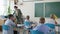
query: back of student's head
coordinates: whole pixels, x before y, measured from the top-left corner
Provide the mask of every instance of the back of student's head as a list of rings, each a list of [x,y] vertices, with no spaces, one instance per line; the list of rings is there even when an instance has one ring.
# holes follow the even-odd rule
[[[28,16],[27,14],[26,19],[28,19],[29,21],[30,18],[29,14]]]
[[[9,13],[8,18],[14,21],[16,18],[14,18],[14,17],[11,13],[10,15]]]
[[[9,20],[11,17],[15,17],[11,14],[9,14],[8,16]]]
[[[54,14],[52,14],[49,16],[53,19],[55,19],[55,18]]]
[[[39,22],[43,24],[45,23],[45,18],[43,17],[41,17]]]

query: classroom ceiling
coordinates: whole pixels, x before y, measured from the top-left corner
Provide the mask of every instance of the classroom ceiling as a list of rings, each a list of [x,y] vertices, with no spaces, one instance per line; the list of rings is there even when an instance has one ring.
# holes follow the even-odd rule
[[[15,1],[13,2],[22,1],[44,1],[42,0],[8,0],[11,1]]]
[[[22,0],[25,1],[44,1],[42,0]]]
[[[22,0],[25,1],[44,1],[42,0]],[[12,1],[18,1],[16,0],[9,0]]]

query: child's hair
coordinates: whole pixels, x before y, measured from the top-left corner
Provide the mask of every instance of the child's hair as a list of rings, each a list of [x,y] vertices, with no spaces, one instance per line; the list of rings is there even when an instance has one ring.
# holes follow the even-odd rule
[[[45,18],[43,17],[40,18],[40,23],[45,23]]]
[[[43,17],[41,17],[40,20],[45,20],[45,18]]]
[[[53,19],[55,19],[55,18],[54,14],[52,14],[49,16]]]
[[[9,14],[8,16],[9,20],[11,17],[15,17],[11,14]]]
[[[28,15],[25,17],[28,19],[31,17]]]

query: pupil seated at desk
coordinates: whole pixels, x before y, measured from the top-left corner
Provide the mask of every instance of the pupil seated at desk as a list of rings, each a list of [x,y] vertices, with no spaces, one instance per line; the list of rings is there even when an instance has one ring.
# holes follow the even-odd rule
[[[24,22],[24,27],[27,28],[31,28],[31,23],[29,19],[31,18],[28,16],[26,16],[26,18]]]
[[[54,14],[51,14],[50,17],[50,21],[49,19],[48,23],[53,24],[57,24],[56,18],[55,18]]]
[[[9,17],[8,18],[5,22],[3,26],[3,34],[14,34],[13,29],[14,25],[15,27],[16,25],[13,21],[15,20],[14,16],[11,14],[7,16]]]
[[[34,28],[33,29],[33,30],[37,30],[43,32],[45,34],[47,34],[48,33],[50,28],[44,24],[45,22],[45,18],[41,17],[39,21],[40,25],[38,25]]]

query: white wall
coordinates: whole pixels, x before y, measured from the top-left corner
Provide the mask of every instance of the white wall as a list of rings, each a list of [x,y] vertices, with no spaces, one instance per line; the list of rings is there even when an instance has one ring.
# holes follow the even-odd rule
[[[34,21],[35,16],[34,18],[34,2],[24,2],[23,5],[20,5],[20,9],[21,9],[24,16],[30,15],[29,16],[32,18],[30,19]]]

